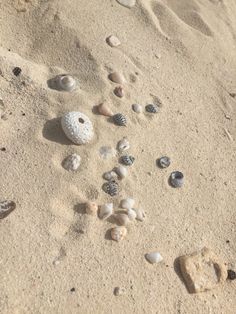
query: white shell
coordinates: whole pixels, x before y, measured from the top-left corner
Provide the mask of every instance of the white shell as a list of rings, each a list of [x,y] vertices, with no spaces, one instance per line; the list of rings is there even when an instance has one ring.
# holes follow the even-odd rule
[[[139,104],[133,104],[132,107],[133,111],[137,113],[141,113],[143,110],[142,106]]]
[[[133,7],[136,3],[136,0],[117,0],[118,3],[128,8],[129,8]]]
[[[56,79],[56,83],[58,86],[60,90],[68,91],[69,92],[73,91],[76,87],[76,81],[72,76],[68,75],[58,75]]]
[[[127,233],[127,231],[126,227],[122,226],[118,226],[120,227],[116,227],[111,230],[111,237],[113,240],[118,242],[122,240],[126,237]]]
[[[75,153],[65,158],[63,162],[63,166],[66,170],[71,171],[75,171],[79,168],[81,161],[81,157],[77,154]]]
[[[130,147],[130,145],[128,139],[125,137],[119,141],[117,145],[117,148],[119,152],[123,152],[129,149]]]
[[[120,214],[116,214],[115,217],[119,223],[120,225],[124,226],[130,223],[130,220],[127,214],[119,213]]]
[[[104,220],[111,216],[113,213],[113,203],[107,203],[105,204],[100,207],[99,214],[99,218]]]
[[[133,208],[134,204],[135,204],[135,200],[131,198],[127,198],[122,200],[120,205],[121,207],[121,208],[125,209],[129,209]]]
[[[136,213],[137,217],[136,215],[136,220],[143,221],[145,220],[146,216],[145,212],[141,209],[133,209]]]
[[[105,172],[103,176],[104,179],[108,181],[117,179],[118,176],[116,172],[114,171],[108,171],[110,172]]]
[[[145,254],[145,257],[148,262],[152,264],[161,262],[162,260],[163,262],[163,258],[159,252],[153,252]]]
[[[126,80],[123,74],[118,72],[114,72],[110,74],[109,75],[109,79],[113,82],[118,84],[122,84],[126,82]]]
[[[121,43],[120,41],[116,36],[112,35],[108,37],[106,41],[107,41],[108,44],[112,47],[116,47],[120,45]]]
[[[125,166],[120,165],[116,167],[115,166],[114,170],[117,174],[120,179],[124,179],[128,174],[128,172],[127,168],[123,167]]]
[[[89,215],[93,215],[93,216],[97,215],[98,209],[98,205],[94,202],[90,202],[92,201],[86,203],[86,213]]]
[[[136,212],[132,209],[128,209],[127,212],[127,214],[129,218],[131,221],[135,220],[137,216]]]
[[[87,116],[80,112],[69,112],[64,115],[61,120],[61,125],[64,132],[67,137],[73,142],[78,145],[85,144],[89,142],[90,142],[94,135],[92,122],[90,120]]]

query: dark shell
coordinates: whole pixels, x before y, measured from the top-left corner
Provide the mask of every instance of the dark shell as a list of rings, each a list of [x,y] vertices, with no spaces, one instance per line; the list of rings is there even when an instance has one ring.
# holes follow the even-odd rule
[[[127,122],[126,118],[123,114],[119,113],[117,114],[116,114],[113,116],[113,120],[116,125],[122,126],[126,126]]]
[[[166,156],[162,156],[164,157],[159,158],[157,161],[158,166],[161,168],[166,168],[170,166],[170,158]]]
[[[135,159],[133,156],[130,156],[127,155],[123,156],[120,158],[121,162],[125,165],[130,166],[134,163]]]
[[[159,107],[157,105],[151,104],[149,104],[145,106],[145,110],[149,113],[157,113],[159,111]]]
[[[230,269],[231,270],[226,271],[228,272],[228,277],[226,277],[230,280],[235,280],[236,278],[236,272]]]
[[[15,67],[12,72],[14,72],[12,73],[16,76],[19,76],[20,75],[22,71],[21,68],[17,67]]]
[[[2,219],[8,216],[16,207],[16,203],[12,201],[8,201],[6,200],[4,201],[0,201],[0,219]]]
[[[102,187],[104,192],[110,195],[110,196],[114,196],[118,194],[119,192],[119,187],[117,182],[115,181],[111,181],[104,183]]]
[[[177,188],[182,187],[184,182],[184,176],[182,172],[176,171],[174,172],[172,172],[170,176],[169,181],[172,187]]]

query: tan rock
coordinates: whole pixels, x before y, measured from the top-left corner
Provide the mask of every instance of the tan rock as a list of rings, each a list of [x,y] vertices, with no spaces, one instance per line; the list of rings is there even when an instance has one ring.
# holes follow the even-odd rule
[[[201,251],[192,253],[191,255],[181,256],[179,259],[180,269],[186,285],[190,293],[197,293],[213,289],[218,285],[227,279],[227,269],[223,262],[221,261],[219,257],[214,254],[210,249],[204,247]]]

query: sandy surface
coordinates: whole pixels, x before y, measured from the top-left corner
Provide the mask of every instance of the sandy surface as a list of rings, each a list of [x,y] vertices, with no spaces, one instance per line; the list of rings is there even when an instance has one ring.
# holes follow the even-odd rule
[[[229,95],[236,92],[236,5],[234,0],[138,0],[136,6],[129,10],[113,0],[17,0],[0,0],[0,94],[5,106],[5,118],[0,120],[0,146],[7,150],[0,151],[1,161],[0,165],[1,199],[15,200],[17,209],[0,222],[0,312],[5,314],[44,313],[196,313],[233,314],[236,310],[236,282],[226,282],[215,290],[195,295],[189,294],[174,268],[175,258],[208,246],[226,262],[229,268],[236,268],[235,180],[236,176],[236,126],[235,122],[236,98]],[[78,205],[89,200],[96,200],[99,205],[111,200],[101,189],[103,183],[102,174],[117,165],[117,156],[104,161],[99,155],[99,147],[106,145],[114,147],[123,136],[127,136],[131,145],[130,153],[137,158],[127,178],[121,182],[121,193],[113,199],[117,209],[122,197],[131,196],[135,198],[137,206],[145,209],[148,218],[143,223],[137,222],[129,225],[127,238],[119,243],[110,240],[106,233],[114,224],[84,214]],[[73,110],[82,111],[92,120],[96,135],[90,144],[83,146],[73,145],[62,132],[59,119],[63,113]],[[78,79],[80,88],[71,94],[48,89],[47,80],[61,73],[70,73]],[[106,117],[93,114],[92,107],[106,100],[114,112],[121,112],[128,117],[128,127],[118,127],[108,122]],[[120,99],[113,95],[114,84],[106,78],[111,71],[123,72],[127,80],[124,98]],[[156,101],[157,97],[162,101],[162,107],[158,115],[136,114],[130,109],[133,103],[145,104]],[[71,153],[77,153],[83,158],[78,172],[70,173],[62,168],[61,161]],[[172,170],[181,170],[185,175],[185,186],[179,190],[168,186],[168,177]],[[143,255],[152,250],[160,251],[165,261],[156,265],[148,264]],[[163,171],[156,167],[156,158],[167,154],[172,160],[171,166]],[[111,48],[106,42],[106,38],[113,33],[123,42],[118,48]],[[117,285],[126,289],[124,296],[115,297],[112,292]],[[20,76],[13,76],[12,69],[17,66],[23,70]]]

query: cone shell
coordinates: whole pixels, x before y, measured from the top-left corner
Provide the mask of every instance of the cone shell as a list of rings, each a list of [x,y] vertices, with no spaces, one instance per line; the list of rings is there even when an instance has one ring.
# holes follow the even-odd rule
[[[110,109],[106,103],[100,103],[102,104],[98,105],[98,108],[97,106],[99,114],[110,117],[111,116],[115,115],[114,114],[111,109]]]

